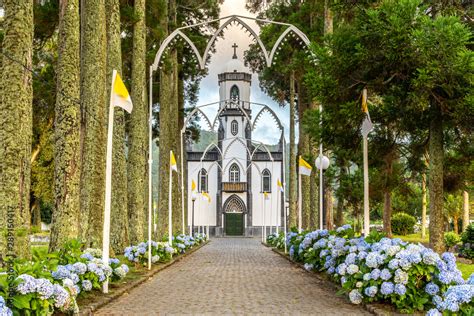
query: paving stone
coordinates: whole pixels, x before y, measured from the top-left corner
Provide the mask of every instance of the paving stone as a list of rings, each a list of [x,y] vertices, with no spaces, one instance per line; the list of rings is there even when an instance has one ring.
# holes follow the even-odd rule
[[[372,315],[359,306],[350,304],[346,299],[337,296],[333,289],[328,289],[317,279],[260,244],[260,239],[240,238],[215,238],[209,244],[190,256],[162,271],[149,280],[113,302],[96,311],[95,315],[246,315]]]

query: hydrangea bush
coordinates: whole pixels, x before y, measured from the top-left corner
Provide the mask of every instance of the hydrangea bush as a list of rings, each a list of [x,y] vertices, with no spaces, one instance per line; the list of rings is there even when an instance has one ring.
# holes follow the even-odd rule
[[[169,262],[175,253],[182,253],[196,245],[200,244],[206,240],[206,234],[197,234],[193,237],[182,234],[181,233],[180,235],[174,236],[172,246],[166,241],[162,242],[151,241],[151,259],[152,263]],[[148,262],[148,247],[149,241],[133,246],[126,247],[124,251],[124,256],[131,262],[137,265],[146,265]]]
[[[103,264],[101,257],[101,251],[96,249],[86,249],[83,253],[80,249],[82,245],[76,239],[65,244],[61,251],[41,256],[35,254],[32,261],[17,259],[13,262],[13,279],[5,272],[0,272],[0,316],[11,315],[9,311],[16,315],[50,315],[58,310],[68,314],[78,312],[78,307],[75,300],[81,293],[100,288],[107,278],[112,281],[118,280],[126,275],[129,270],[128,266],[120,263],[119,259],[111,258],[108,264]]]
[[[288,233],[286,241],[291,259],[304,264],[305,269],[318,271],[327,273],[332,279],[341,284],[343,292],[347,293],[351,302],[357,304],[364,302],[387,302],[393,304],[402,312],[409,312],[427,310],[430,315],[455,313],[463,315],[474,315],[474,309],[473,301],[474,295],[474,276],[467,283],[462,277],[461,272],[457,269],[455,255],[447,252],[440,256],[432,250],[420,244],[408,243],[398,239],[366,237],[354,237],[354,232],[349,225],[345,225],[333,231],[321,230],[300,233],[292,232]],[[277,236],[268,240],[275,247],[283,237]]]

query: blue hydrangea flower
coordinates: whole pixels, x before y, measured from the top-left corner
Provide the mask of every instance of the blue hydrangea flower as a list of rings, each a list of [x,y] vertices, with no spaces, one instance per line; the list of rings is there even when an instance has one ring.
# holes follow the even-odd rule
[[[388,265],[389,269],[394,270],[398,269],[399,267],[399,260],[397,259],[393,259],[389,261]]]
[[[400,269],[397,269],[395,272],[395,276],[394,281],[397,283],[403,284],[407,284],[408,282],[408,274],[404,271]]]
[[[434,308],[432,309],[430,309],[426,314],[426,316],[442,316],[442,314],[438,309]]]
[[[439,287],[435,283],[431,282],[426,285],[425,290],[426,293],[432,296],[438,293],[439,291]]]
[[[54,293],[54,288],[52,283],[48,279],[40,278],[36,280],[36,291],[39,295],[42,300],[45,300],[50,298]]]
[[[83,280],[81,285],[83,290],[86,291],[91,291],[92,289],[92,284],[90,280]]]
[[[31,276],[26,274],[22,274],[17,277],[23,281],[17,285],[17,291],[21,293],[22,294],[27,294],[36,292],[36,280],[35,278]]]
[[[362,294],[358,290],[354,289],[349,293],[349,298],[351,302],[351,303],[355,304],[359,304],[361,303],[363,298]]]
[[[311,271],[313,268],[313,264],[306,263],[305,262],[304,267],[307,271]]]
[[[396,284],[395,287],[395,293],[399,295],[405,295],[406,291],[406,289],[405,285],[401,284]]]
[[[10,308],[6,306],[6,303],[3,297],[1,295],[0,297],[0,315],[3,316],[12,316],[13,314]]]
[[[383,282],[381,286],[380,292],[384,295],[391,295],[394,291],[394,287],[395,287],[393,283],[391,282]]]
[[[54,284],[54,305],[59,308],[61,308],[66,305],[69,301],[70,297],[68,291],[58,284]]]
[[[364,292],[366,296],[373,297],[377,294],[378,289],[377,286],[369,286],[371,287],[367,287]]]
[[[375,269],[370,272],[370,278],[373,280],[378,280],[380,276],[381,271],[379,269]]]
[[[380,274],[380,278],[385,281],[389,280],[392,276],[391,272],[386,268],[382,270]]]
[[[358,266],[354,264],[351,264],[347,267],[346,272],[350,275],[352,275],[358,272],[359,272],[359,268]]]

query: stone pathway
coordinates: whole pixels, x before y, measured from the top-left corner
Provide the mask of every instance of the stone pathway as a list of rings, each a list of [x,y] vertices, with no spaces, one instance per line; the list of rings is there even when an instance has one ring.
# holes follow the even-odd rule
[[[359,306],[350,304],[346,299],[337,297],[333,289],[328,289],[317,279],[260,244],[260,239],[240,238],[218,238],[183,260],[158,273],[150,280],[96,312],[94,315],[159,315],[206,314],[210,315],[241,314],[332,315],[371,315]]]

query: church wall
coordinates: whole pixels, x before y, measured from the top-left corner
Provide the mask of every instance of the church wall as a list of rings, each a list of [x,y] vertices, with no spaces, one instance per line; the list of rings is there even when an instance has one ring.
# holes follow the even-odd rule
[[[262,189],[262,179],[259,170],[262,171],[266,168],[271,172],[271,193],[269,193],[269,200],[265,200],[265,222],[266,226],[274,226],[278,224],[281,226],[281,198],[277,186],[277,180],[281,174],[281,162],[279,161],[273,163],[273,169],[271,162],[257,161],[252,164],[252,187],[253,191],[252,204],[253,202],[252,211],[252,226],[263,226],[263,213],[264,205]],[[254,164],[255,164],[259,167],[257,168]],[[277,204],[279,208],[277,211]]]
[[[189,161],[188,166],[188,223],[191,223],[192,217],[192,201],[191,197],[192,191],[191,187],[193,178],[198,186],[199,181],[198,176],[199,169],[203,168],[208,171],[208,193],[211,198],[211,203],[209,203],[207,199],[203,198],[199,192],[197,192],[197,198],[195,202],[194,225],[199,226],[203,225],[216,226],[216,221],[217,185],[218,166],[215,164],[211,167],[212,162],[206,161],[202,163],[195,161]]]

